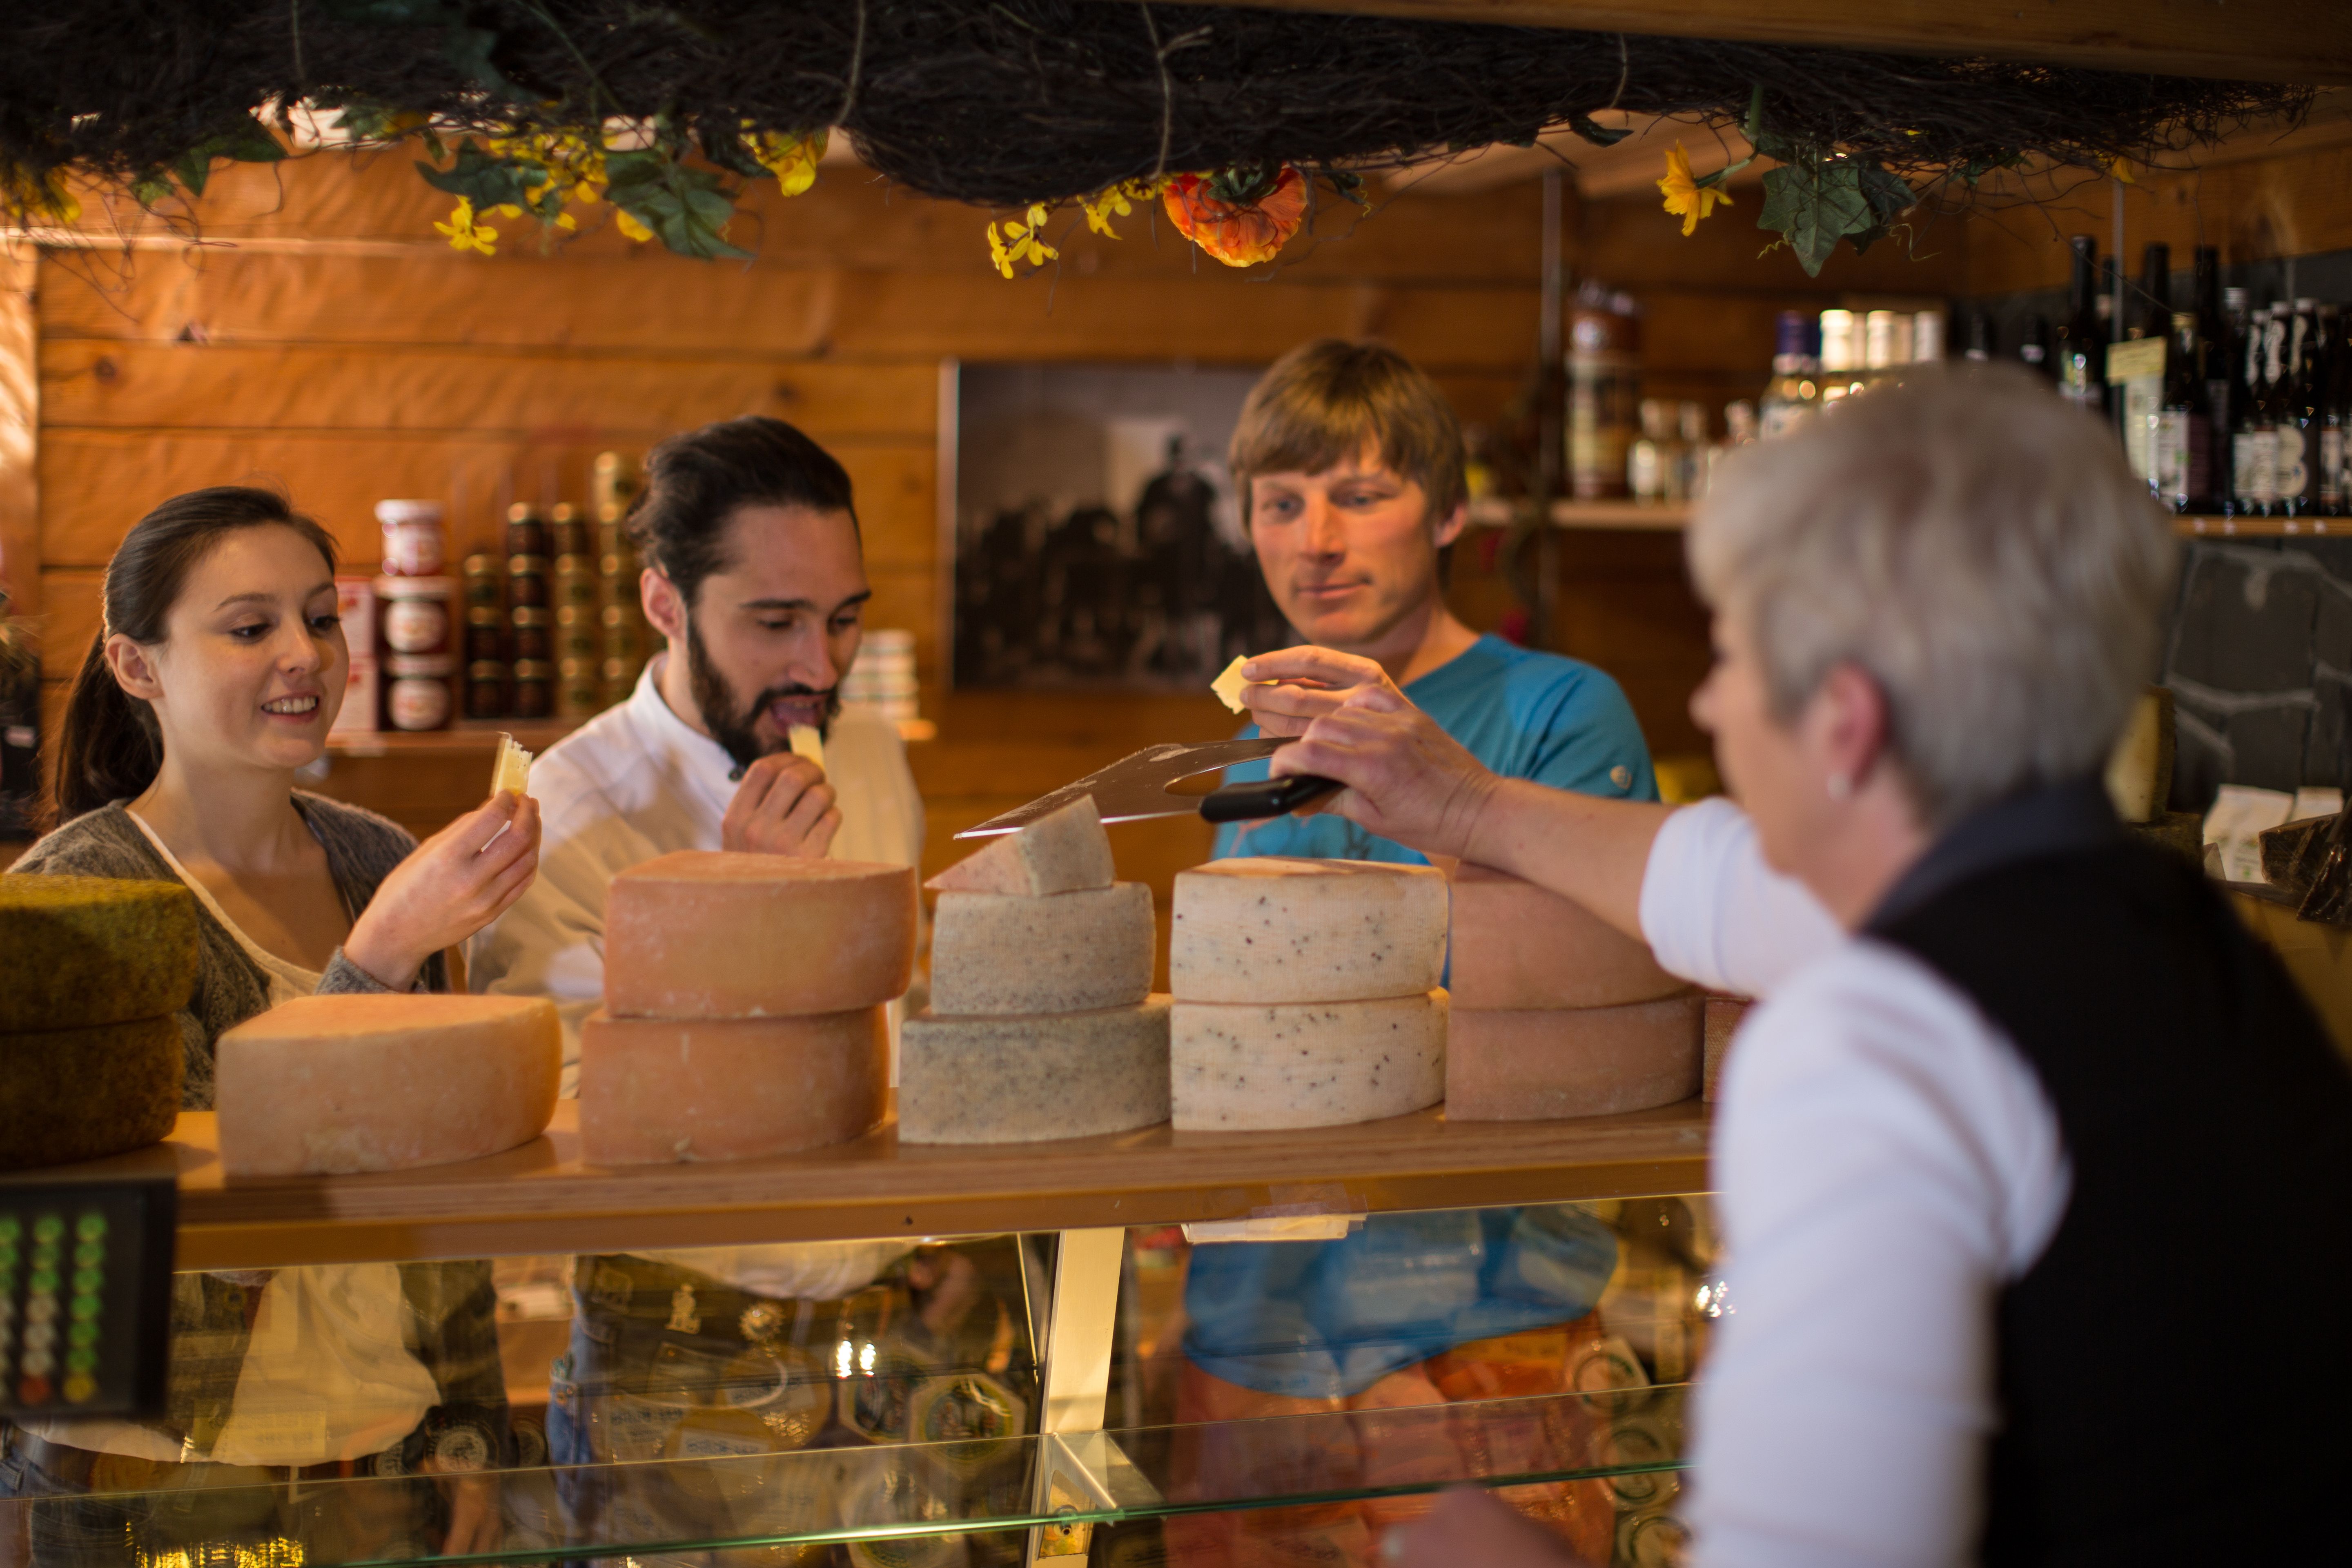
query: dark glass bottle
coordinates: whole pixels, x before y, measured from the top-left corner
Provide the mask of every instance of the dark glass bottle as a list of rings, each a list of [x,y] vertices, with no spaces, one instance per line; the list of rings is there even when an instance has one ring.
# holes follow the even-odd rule
[[[2142,273],[2137,294],[2125,336],[2132,339],[2151,338],[2169,340],[2172,334],[2169,246],[2153,241],[2144,247]]]
[[[1986,363],[1996,357],[1998,351],[1998,326],[1990,312],[1980,309],[1969,310],[1964,320],[1962,343],[1963,358],[1972,363]]]
[[[2352,450],[2347,450],[2347,434],[2352,434],[2352,317],[2337,307],[2321,308],[2324,348],[2321,409],[2322,515],[2336,517],[2352,515]]]
[[[2078,405],[2095,412],[2104,411],[2107,403],[2105,377],[2106,334],[2097,309],[2099,272],[2095,237],[2076,235],[2071,241],[2073,253],[2068,316],[2060,330],[2055,356],[2061,395]]]
[[[2315,516],[2320,509],[2320,444],[2319,394],[2314,376],[2316,350],[2316,299],[2298,298],[2284,316],[2282,371],[2275,404],[2278,510],[2283,516]]]
[[[2022,325],[2017,353],[2021,363],[2054,380],[2059,372],[2053,348],[2051,328],[2046,318],[2035,313],[2026,318]]]
[[[2211,509],[2210,405],[2200,366],[2201,359],[2195,312],[2176,312],[2172,317],[2163,399],[2158,420],[2156,468],[2152,485],[2158,499],[2177,512],[2204,511]]]

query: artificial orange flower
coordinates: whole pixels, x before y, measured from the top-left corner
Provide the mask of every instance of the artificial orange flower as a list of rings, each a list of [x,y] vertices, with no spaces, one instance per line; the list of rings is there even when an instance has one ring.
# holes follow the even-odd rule
[[[1715,204],[1733,205],[1728,195],[1713,185],[1700,184],[1694,175],[1685,149],[1678,141],[1666,155],[1666,174],[1655,183],[1664,194],[1664,210],[1684,217],[1682,234],[1690,237],[1700,220],[1709,216]]]
[[[1307,186],[1297,169],[1286,164],[1269,184],[1261,177],[1245,184],[1232,172],[1207,175],[1188,174],[1173,176],[1163,193],[1163,205],[1178,230],[1209,255],[1228,266],[1247,267],[1272,259],[1304,222]]]

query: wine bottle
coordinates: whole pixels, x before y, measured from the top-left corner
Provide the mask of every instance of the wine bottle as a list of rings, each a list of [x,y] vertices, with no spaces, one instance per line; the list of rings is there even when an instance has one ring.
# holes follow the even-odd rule
[[[2352,318],[2335,306],[2323,306],[2320,314],[2324,349],[2321,412],[2322,515],[2336,517],[2352,515],[2352,450],[2347,450],[2347,426],[2352,426]]]
[[[2164,393],[2158,423],[2154,489],[2158,500],[2182,514],[2211,508],[2210,404],[2199,365],[2200,361],[2195,312],[2175,312],[2171,318],[2171,342],[2168,353]]]
[[[2284,319],[2283,375],[2276,401],[2276,474],[2277,509],[2282,515],[2298,517],[2316,515],[2320,509],[2320,445],[2319,393],[2314,379],[2317,300],[2306,297],[2295,299]]]
[[[2237,488],[2233,479],[2237,421],[2243,405],[2242,367],[2244,357],[2243,339],[2247,324],[2248,290],[2234,287],[2221,291],[2213,336],[2204,346],[2204,367],[2213,433],[2212,476],[2216,507],[2224,516],[2237,513]]]
[[[1767,387],[1760,403],[1760,431],[1768,438],[1790,433],[1805,423],[1822,407],[1818,382],[1820,372],[1818,335],[1814,321],[1802,310],[1785,310],[1779,317],[1776,350],[1772,363],[1773,378]]]
[[[2135,319],[2129,323],[2126,336],[2132,339],[2150,338],[2170,340],[2173,331],[2170,287],[2169,246],[2160,242],[2152,242],[2144,247],[2142,273]]]
[[[1980,309],[1969,310],[1963,321],[1962,354],[1966,361],[1973,363],[1988,363],[1998,356],[1998,327],[1990,312]]]
[[[2045,317],[2037,314],[2027,317],[2022,325],[2018,351],[2018,361],[2054,381],[2059,372],[2053,348],[2050,324]]]
[[[2055,351],[2061,394],[2069,401],[2092,412],[2104,412],[2106,403],[2105,375],[2106,337],[2097,307],[2098,269],[2095,239],[2089,236],[2074,236],[2070,242],[2073,249],[2069,315],[2062,325]]]

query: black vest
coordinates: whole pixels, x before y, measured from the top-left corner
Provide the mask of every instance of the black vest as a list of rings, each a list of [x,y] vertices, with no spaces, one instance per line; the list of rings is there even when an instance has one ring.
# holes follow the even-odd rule
[[[1870,924],[1870,934],[1910,952],[1966,994],[2015,1043],[2053,1103],[2072,1169],[2071,1197],[2047,1250],[1995,1303],[2000,1428],[1989,1453],[1982,1562],[2001,1564],[2212,1564],[2352,1560],[2352,1075],[2274,957],[2252,939],[2221,897],[2185,863],[2120,837],[2100,805],[2092,828],[2077,787],[2072,831],[2028,832],[1969,856],[1930,855]]]

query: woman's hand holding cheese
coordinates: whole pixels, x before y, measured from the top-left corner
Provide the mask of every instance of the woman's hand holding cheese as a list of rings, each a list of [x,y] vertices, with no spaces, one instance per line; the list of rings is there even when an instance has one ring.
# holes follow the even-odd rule
[[[422,844],[388,876],[353,925],[343,945],[344,957],[392,990],[409,990],[425,962],[435,952],[463,942],[511,905],[530,884],[538,866],[541,827],[537,801],[502,790],[483,805],[459,817]]]
[[[721,822],[723,849],[823,859],[842,823],[835,790],[815,763],[787,751],[761,756],[749,765]]]

